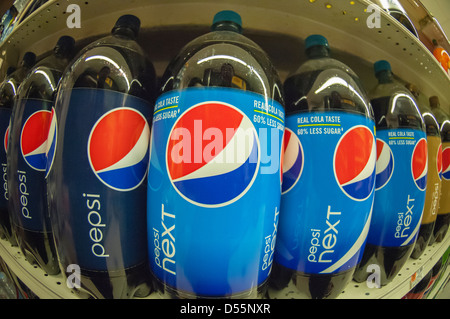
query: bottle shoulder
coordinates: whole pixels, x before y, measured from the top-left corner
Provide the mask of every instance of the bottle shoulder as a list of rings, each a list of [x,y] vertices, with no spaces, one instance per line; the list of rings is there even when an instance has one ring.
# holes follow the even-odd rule
[[[204,87],[213,86],[237,88],[265,95],[284,104],[281,91],[281,84],[278,74],[266,53],[254,42],[241,34],[230,31],[214,31],[201,36],[189,42],[171,62],[163,75],[161,88],[162,92],[191,87]]]
[[[295,71],[291,73],[288,77],[291,77],[296,75],[308,73],[330,69],[340,70],[346,73],[353,78],[358,78],[355,72],[348,66],[342,62],[333,58],[329,57],[322,57],[318,58],[310,59],[301,64]]]
[[[156,83],[156,76],[153,66],[137,42],[128,38],[117,36],[107,36],[88,45],[75,57],[69,67],[65,70],[61,86],[62,90],[69,90],[76,87],[104,89],[130,94],[149,100],[153,101],[155,97]]]
[[[377,128],[382,129],[408,128],[426,131],[426,126],[417,102],[408,89],[395,80],[393,82],[378,84],[370,93],[371,103],[374,111]]]
[[[341,62],[332,58],[325,57],[308,60],[287,78],[284,84],[284,91],[286,95],[286,101],[287,113],[302,111],[337,111],[354,112],[362,114],[373,119],[373,114],[367,94],[359,78],[348,66]]]

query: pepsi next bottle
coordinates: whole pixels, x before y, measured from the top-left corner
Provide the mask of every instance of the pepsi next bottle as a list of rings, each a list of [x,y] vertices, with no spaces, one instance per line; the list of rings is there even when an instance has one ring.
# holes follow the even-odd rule
[[[287,117],[284,144],[283,178],[280,221],[275,253],[275,261],[271,282],[270,296],[276,298],[335,298],[351,279],[356,265],[362,255],[369,227],[373,201],[376,156],[373,114],[371,107],[358,77],[348,66],[330,57],[328,40],[320,35],[311,35],[305,40],[307,61],[288,77],[284,84]]]
[[[362,260],[354,276],[355,281],[360,282],[365,281],[372,274],[378,276],[379,282],[382,286],[387,284],[394,278],[411,254],[418,235],[425,202],[425,193],[427,182],[427,141],[424,121],[414,98],[406,88],[394,79],[389,62],[382,60],[374,64],[375,75],[378,80],[378,85],[370,92],[371,102],[375,116],[377,136],[376,188],[372,220],[366,246]]]
[[[35,64],[36,58],[35,54],[31,52],[26,52],[23,57],[18,68],[11,67],[7,69],[7,74],[4,80],[0,85],[0,134],[3,146],[0,149],[0,162],[2,169],[2,185],[0,199],[0,237],[4,237],[8,239],[13,246],[17,246],[17,241],[12,226],[8,199],[9,197],[7,175],[7,149],[9,140],[9,136],[11,116],[17,93],[20,84],[29,72],[32,66]]]
[[[64,35],[58,41],[51,55],[38,62],[21,84],[18,91],[10,128],[10,137],[7,154],[8,160],[8,166],[7,170],[8,180],[9,202],[12,216],[13,226],[17,236],[18,245],[30,263],[36,263],[49,274],[59,273],[59,269],[50,221],[48,213],[46,185],[45,180],[47,139],[52,116],[55,96],[62,73],[74,54],[74,39]]]
[[[442,143],[441,179],[442,185],[438,214],[436,218],[436,222],[433,230],[433,234],[430,243],[441,242],[446,236],[450,223],[450,116],[440,108],[439,98],[436,95],[429,98],[431,109],[439,124]]]
[[[146,201],[150,132],[150,124],[156,88],[156,79],[153,67],[136,41],[140,27],[140,19],[131,15],[124,15],[117,20],[111,35],[93,42],[81,51],[66,70],[61,81],[61,87],[58,92],[55,111],[56,117],[49,134],[48,171],[47,183],[49,190],[50,213],[61,268],[65,270],[72,264],[79,265],[81,272],[81,294],[87,293],[96,298],[128,298],[148,295],[150,291],[146,238]]]
[[[279,78],[268,57],[257,44],[242,35],[241,17],[233,11],[221,11],[214,16],[212,31],[188,43],[169,65],[162,79],[162,93],[156,102],[153,120],[148,188],[148,235],[150,264],[161,294],[170,297],[206,297],[210,298],[231,297],[257,297],[264,293],[265,283],[271,270],[280,206],[281,177],[280,172],[281,143],[284,129],[284,110]]]
[[[421,96],[416,86],[408,83],[407,87],[411,92],[416,100],[418,106],[424,121],[426,130],[428,151],[427,149],[428,157],[427,163],[428,167],[427,174],[427,179],[424,208],[419,231],[415,245],[411,255],[412,258],[417,259],[422,255],[431,240],[438,212],[440,195],[441,195],[441,181],[440,177],[442,168],[442,148],[439,124],[438,123],[430,108],[425,105],[421,100]]]

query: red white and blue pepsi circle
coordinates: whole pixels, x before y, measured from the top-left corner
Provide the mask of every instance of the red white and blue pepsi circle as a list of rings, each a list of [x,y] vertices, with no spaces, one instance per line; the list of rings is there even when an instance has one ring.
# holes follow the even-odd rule
[[[103,115],[95,124],[91,130],[88,142],[88,156],[91,167],[93,171],[100,181],[112,189],[119,191],[129,191],[138,187],[144,180],[148,170],[149,148],[150,129],[146,119],[141,113],[134,109],[125,107],[121,107],[112,110]]]
[[[284,155],[282,169],[283,169],[283,173],[282,194],[286,193],[294,187],[298,181],[302,173],[304,165],[304,156],[302,144],[297,136],[294,132],[287,128],[285,128],[284,139]]]
[[[10,126],[8,125],[7,129],[5,130],[4,139],[4,148],[6,154],[7,151],[8,144],[9,134]]]
[[[444,180],[450,180],[450,147],[446,147],[442,152],[442,176]]]
[[[411,162],[411,169],[414,181],[417,187],[421,190],[426,190],[427,175],[428,167],[427,143],[426,139],[422,138],[416,144],[414,148],[412,157]]]
[[[35,170],[42,171],[46,169],[47,162],[46,153],[48,133],[51,117],[51,112],[46,110],[41,110],[34,113],[28,118],[23,126],[20,139],[20,145],[22,156],[28,165]]]
[[[439,178],[442,180],[442,169],[443,165],[442,152],[442,144],[440,144],[438,150],[437,149],[436,160],[437,164],[436,166]]]
[[[376,149],[374,137],[371,131],[365,126],[358,125],[351,128],[341,137],[337,144],[334,155],[334,170],[336,181],[343,192],[350,198],[357,201],[363,201],[369,197],[372,192],[374,185],[374,176],[376,160]]]
[[[53,107],[51,113],[51,117],[48,135],[46,153],[47,159],[46,174],[48,175],[53,163],[56,148],[57,140],[57,122],[55,110]]]
[[[383,188],[387,184],[391,178],[394,170],[394,157],[391,149],[387,143],[380,139],[376,139],[377,150],[376,171],[376,175],[375,186],[376,190]]]
[[[232,105],[222,102],[209,101],[195,105],[186,110],[177,120],[173,126],[169,135],[166,151],[166,161],[168,176],[174,188],[182,198],[195,205],[205,207],[220,207],[233,203],[243,196],[251,187],[259,171],[260,153],[259,139],[254,125],[244,113]]]

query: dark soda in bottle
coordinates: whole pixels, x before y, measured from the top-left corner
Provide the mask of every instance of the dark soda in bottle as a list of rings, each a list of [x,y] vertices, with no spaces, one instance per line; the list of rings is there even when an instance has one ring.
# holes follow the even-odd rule
[[[442,184],[441,194],[438,213],[431,240],[430,239],[430,244],[436,242],[440,242],[446,237],[450,222],[450,116],[440,108],[439,97],[434,96],[430,98],[430,104],[432,111],[436,118],[439,124],[442,143],[442,171],[440,176]]]
[[[377,130],[377,141],[376,188],[372,220],[363,257],[354,276],[355,281],[362,282],[366,280],[370,273],[374,268],[382,286],[388,284],[397,274],[411,254],[418,234],[424,206],[427,177],[427,144],[425,126],[424,122],[414,98],[406,88],[394,79],[389,62],[382,60],[374,64],[375,74],[378,80],[377,86],[370,92],[371,102],[374,111]]]
[[[53,142],[48,151],[47,179],[50,213],[61,268],[65,271],[71,264],[79,265],[81,289],[75,290],[83,296],[87,294],[94,298],[129,298],[148,295],[151,289],[147,259],[146,230],[146,194],[149,151],[150,124],[156,88],[156,79],[154,70],[137,41],[141,21],[136,16],[124,15],[117,20],[110,35],[93,42],[81,51],[66,70],[61,81],[61,87],[57,94],[55,123],[50,130],[49,139]]]
[[[9,211],[8,202],[9,195],[8,192],[7,169],[7,150],[9,139],[9,135],[11,115],[13,108],[17,92],[20,84],[35,63],[36,57],[34,53],[30,52],[26,52],[23,57],[18,69],[9,66],[5,79],[0,85],[0,136],[2,137],[3,145],[0,149],[0,161],[2,168],[3,185],[0,198],[0,237],[8,239],[13,246],[17,246],[17,241],[11,225],[11,216]]]
[[[48,212],[45,173],[47,163],[46,152],[48,132],[51,119],[55,96],[62,73],[74,54],[74,39],[64,35],[58,41],[51,55],[43,59],[37,63],[20,85],[13,111],[8,148],[8,166],[7,170],[9,198],[13,224],[19,246],[28,261],[33,264],[37,263],[43,270],[52,275],[59,273],[59,269]]]
[[[406,86],[411,92],[418,103],[419,110],[421,113],[425,123],[428,148],[428,168],[426,190],[424,210],[418,235],[411,257],[418,260],[430,242],[437,216],[441,191],[441,180],[440,178],[442,162],[442,149],[439,125],[430,108],[422,103],[420,93],[415,85],[409,84]]]
[[[8,195],[7,172],[7,160],[6,156],[9,133],[9,122],[15,94],[13,84],[8,82],[8,78],[16,69],[13,67],[9,67],[6,73],[5,80],[0,85],[0,130],[3,134],[3,147],[0,147],[0,163],[2,166],[2,175],[3,179],[0,200],[0,238],[10,241],[13,246],[17,246],[16,240],[12,233],[11,224],[8,208]]]
[[[148,235],[150,264],[161,295],[169,297],[194,298],[262,297],[271,268],[279,214],[281,177],[280,172],[281,142],[284,129],[284,110],[279,78],[266,53],[255,43],[242,34],[241,16],[233,11],[221,11],[214,16],[212,31],[189,42],[169,65],[162,79],[162,92],[155,105],[148,187]]]
[[[320,35],[311,35],[305,41],[308,60],[289,76],[284,84],[287,117],[284,144],[283,176],[280,221],[275,253],[275,260],[269,293],[271,298],[334,298],[339,295],[350,280],[363,251],[370,223],[374,190],[376,154],[373,113],[368,98],[358,77],[348,66],[330,57],[328,40]]]

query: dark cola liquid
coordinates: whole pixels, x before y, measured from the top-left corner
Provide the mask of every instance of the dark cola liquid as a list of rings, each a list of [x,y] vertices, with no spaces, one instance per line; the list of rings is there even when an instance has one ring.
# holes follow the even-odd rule
[[[12,218],[9,206],[8,176],[7,175],[8,166],[7,161],[7,146],[11,135],[9,131],[9,135],[6,139],[7,131],[10,130],[9,126],[13,119],[12,113],[19,85],[28,73],[31,67],[35,62],[35,56],[31,53],[27,53],[28,57],[23,59],[21,67],[5,78],[0,87],[0,109],[1,117],[0,121],[1,130],[0,135],[4,136],[4,146],[0,153],[0,158],[2,169],[2,178],[0,218],[0,237],[8,239],[13,246],[18,246],[16,236],[12,223]],[[32,60],[28,59],[32,56]]]
[[[50,56],[45,63],[38,67],[38,71],[27,77],[21,86],[11,123],[8,151],[8,173],[9,205],[12,215],[13,224],[18,244],[30,264],[37,264],[47,273],[53,275],[60,272],[47,207],[45,176],[45,171],[36,171],[27,166],[22,160],[21,141],[22,130],[27,119],[33,112],[46,111],[50,112],[60,77],[67,60],[62,59],[58,60]],[[34,222],[31,228],[27,222],[28,216],[26,212],[30,212],[33,219],[38,220],[39,225]],[[25,109],[31,105],[33,109]]]
[[[416,259],[420,257],[428,245],[432,236],[435,224],[436,221],[433,222],[424,224],[421,224],[419,231],[418,237],[415,244],[414,249],[411,255],[412,258]]]
[[[361,261],[357,267],[353,279],[358,282],[362,282],[366,280],[370,273],[368,270],[369,265],[380,265],[380,284],[383,286],[389,283],[397,274],[411,255],[415,244],[415,241],[408,245],[396,247],[385,247],[366,243],[365,250]],[[375,122],[378,130],[406,127],[407,128],[421,128],[421,119],[419,114],[396,114],[395,117],[385,118],[390,111],[390,97],[382,97],[371,100],[375,116]],[[396,212],[391,213],[396,215]],[[425,232],[427,230],[425,225]]]
[[[441,214],[437,216],[435,225],[433,231],[433,237],[432,241],[435,242],[440,242],[444,239],[447,234],[450,224],[450,213],[446,213],[448,214]]]
[[[7,166],[6,149],[1,151],[1,164],[2,180],[1,195],[0,220],[0,238],[4,238],[10,241],[12,245],[16,246],[17,243],[11,227],[11,222],[8,207],[8,198],[7,171]],[[9,121],[14,103],[15,90],[17,89],[14,84],[14,82],[8,82],[5,80],[0,87],[0,100],[1,126],[4,131],[0,133],[4,135],[9,125]]]
[[[100,182],[93,173],[85,156],[78,155],[85,152],[89,132],[101,115],[121,106],[133,108],[133,99],[143,106],[139,111],[150,120],[155,97],[156,78],[153,66],[145,59],[142,51],[135,41],[129,38],[126,30],[121,28],[120,34],[104,38],[86,48],[75,60],[63,77],[61,88],[56,105],[57,118],[61,126],[70,127],[77,131],[76,136],[67,131],[58,131],[58,143],[67,145],[80,140],[82,145],[77,146],[77,152],[57,147],[53,164],[48,179],[50,209],[61,268],[70,276],[69,265],[76,264],[80,266],[81,275],[80,279],[81,289],[77,291],[84,297],[113,299],[118,299],[147,296],[152,290],[146,254],[146,247],[141,247],[146,241],[146,213],[145,206],[146,180],[133,192],[115,192]],[[82,261],[92,252],[96,254],[109,253],[108,263],[95,267]],[[90,221],[98,243],[93,240],[78,221],[89,213],[93,216]],[[126,259],[130,254],[143,256],[134,258],[131,265]],[[91,240],[84,252],[80,246],[84,244],[84,240]],[[140,221],[123,220],[127,214]],[[82,117],[86,117],[86,125],[76,124],[84,122]],[[79,176],[80,171],[86,172],[84,177]],[[70,167],[77,168],[74,175]],[[77,106],[83,107],[82,111],[77,111]],[[140,208],[133,206],[139,201]],[[131,200],[127,195],[133,193]],[[81,177],[81,183],[76,182]],[[75,95],[78,100],[74,102]]]
[[[316,80],[323,71],[322,69],[316,71],[306,72],[289,77],[284,84],[284,88],[286,104],[286,116],[302,112],[316,111],[325,114],[331,112],[355,113],[369,118],[373,118],[372,108],[362,99],[356,98],[345,86],[336,86],[325,89],[329,94],[323,94],[321,100],[308,101],[309,96],[317,87]],[[324,299],[332,299],[341,294],[345,287],[352,279],[355,267],[337,273],[329,274],[323,274],[307,273],[295,270],[274,262],[270,280],[270,286],[273,290],[268,297],[279,298]],[[353,81],[358,84],[360,83],[358,77],[350,74],[346,75],[352,79],[346,81]],[[322,79],[321,83],[326,82],[326,79]],[[364,92],[360,94],[364,97]],[[277,294],[272,292],[277,290]]]

